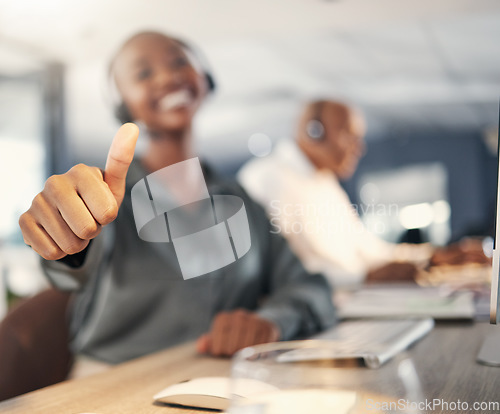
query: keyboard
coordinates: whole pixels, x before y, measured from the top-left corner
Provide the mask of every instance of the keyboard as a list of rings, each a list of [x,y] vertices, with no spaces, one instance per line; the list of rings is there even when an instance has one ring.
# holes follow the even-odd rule
[[[321,345],[307,347],[285,352],[278,357],[278,362],[296,362],[330,360],[355,360],[370,368],[378,368],[399,353],[403,351],[430,332],[434,326],[434,321],[432,318],[398,320],[367,320],[343,322],[333,328],[311,338],[321,340]]]

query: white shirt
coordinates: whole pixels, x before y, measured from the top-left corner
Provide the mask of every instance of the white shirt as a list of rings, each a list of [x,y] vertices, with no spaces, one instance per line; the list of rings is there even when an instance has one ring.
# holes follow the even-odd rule
[[[335,175],[330,170],[317,170],[293,141],[280,141],[269,156],[249,161],[239,172],[238,180],[254,199],[263,205],[270,218],[273,230],[283,234],[308,270],[312,272],[323,272],[335,286],[362,282],[368,271],[391,261],[406,260],[410,257],[420,260],[429,258],[429,248],[422,246],[398,245],[386,242],[367,230]],[[413,254],[409,255],[404,251],[410,248]]]

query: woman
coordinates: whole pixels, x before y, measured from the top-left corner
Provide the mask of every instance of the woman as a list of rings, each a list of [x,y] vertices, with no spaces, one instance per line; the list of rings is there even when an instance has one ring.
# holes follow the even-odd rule
[[[147,129],[148,145],[140,160],[132,160],[139,129],[132,123],[121,127],[112,143],[104,172],[94,167],[77,165],[63,175],[50,177],[41,193],[36,196],[31,207],[20,219],[20,225],[26,242],[44,258],[44,266],[50,279],[59,287],[81,290],[73,296],[70,308],[73,350],[107,362],[116,363],[186,341],[198,338],[198,351],[218,356],[228,356],[245,346],[312,334],[332,324],[334,319],[330,290],[322,275],[308,275],[284,240],[271,232],[264,212],[235,184],[224,181],[203,164],[205,180],[211,193],[236,195],[244,200],[251,231],[251,249],[243,258],[219,270],[193,279],[183,280],[171,243],[148,243],[139,239],[134,225],[130,190],[134,184],[152,172],[191,158],[195,155],[192,145],[192,120],[211,87],[206,74],[197,69],[185,45],[178,40],[156,32],[145,32],[132,37],[120,49],[111,63],[110,72],[123,101],[118,111],[121,118],[142,123]],[[183,194],[171,194],[179,199]]]

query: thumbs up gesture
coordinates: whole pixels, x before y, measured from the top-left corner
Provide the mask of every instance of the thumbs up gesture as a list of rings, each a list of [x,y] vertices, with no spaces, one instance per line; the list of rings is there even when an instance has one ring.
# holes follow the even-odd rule
[[[25,243],[29,245],[46,260],[56,260],[68,255],[75,254],[85,249],[91,240],[97,236],[103,227],[115,219],[125,194],[125,183],[127,172],[132,161],[139,132],[136,124],[128,123],[121,126],[114,138],[109,151],[104,173],[98,168],[80,164],[75,166],[64,174],[49,177],[42,192],[35,197],[29,210],[20,217],[19,222]]]

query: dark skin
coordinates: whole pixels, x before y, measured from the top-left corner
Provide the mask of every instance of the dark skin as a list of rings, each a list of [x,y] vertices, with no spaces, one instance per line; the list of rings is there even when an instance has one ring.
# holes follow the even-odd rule
[[[415,281],[418,275],[419,271],[418,267],[411,263],[407,262],[391,262],[369,271],[366,278],[366,283],[379,283],[402,282],[406,282],[410,283]]]
[[[113,60],[111,69],[119,91],[133,119],[142,122],[148,129],[148,146],[141,160],[146,170],[152,172],[195,156],[192,146],[192,120],[208,92],[205,78],[194,68],[178,43],[160,33],[143,33],[132,38],[122,47]],[[134,124],[125,124],[119,130],[112,143],[104,172],[97,168],[79,164],[64,174],[50,177],[41,193],[36,196],[30,209],[22,215],[19,222],[25,242],[47,260],[57,260],[69,254],[75,254],[85,249],[90,241],[100,233],[102,227],[112,222],[116,217],[124,196],[126,175],[133,157],[139,130]],[[280,331],[276,325],[252,312],[237,310],[219,314],[215,317],[210,332],[200,337],[197,343],[197,351],[217,356],[230,356],[243,347],[280,340]],[[181,193],[175,195],[182,198]]]
[[[112,70],[118,89],[133,119],[144,123],[148,130],[149,141],[147,149],[141,161],[148,170],[153,171],[195,156],[192,146],[192,120],[208,92],[204,79],[193,67],[182,49],[177,43],[166,37],[153,33],[134,37],[125,44],[113,61]],[[186,91],[189,98],[185,105],[162,110],[160,103],[164,96],[180,90]]]

